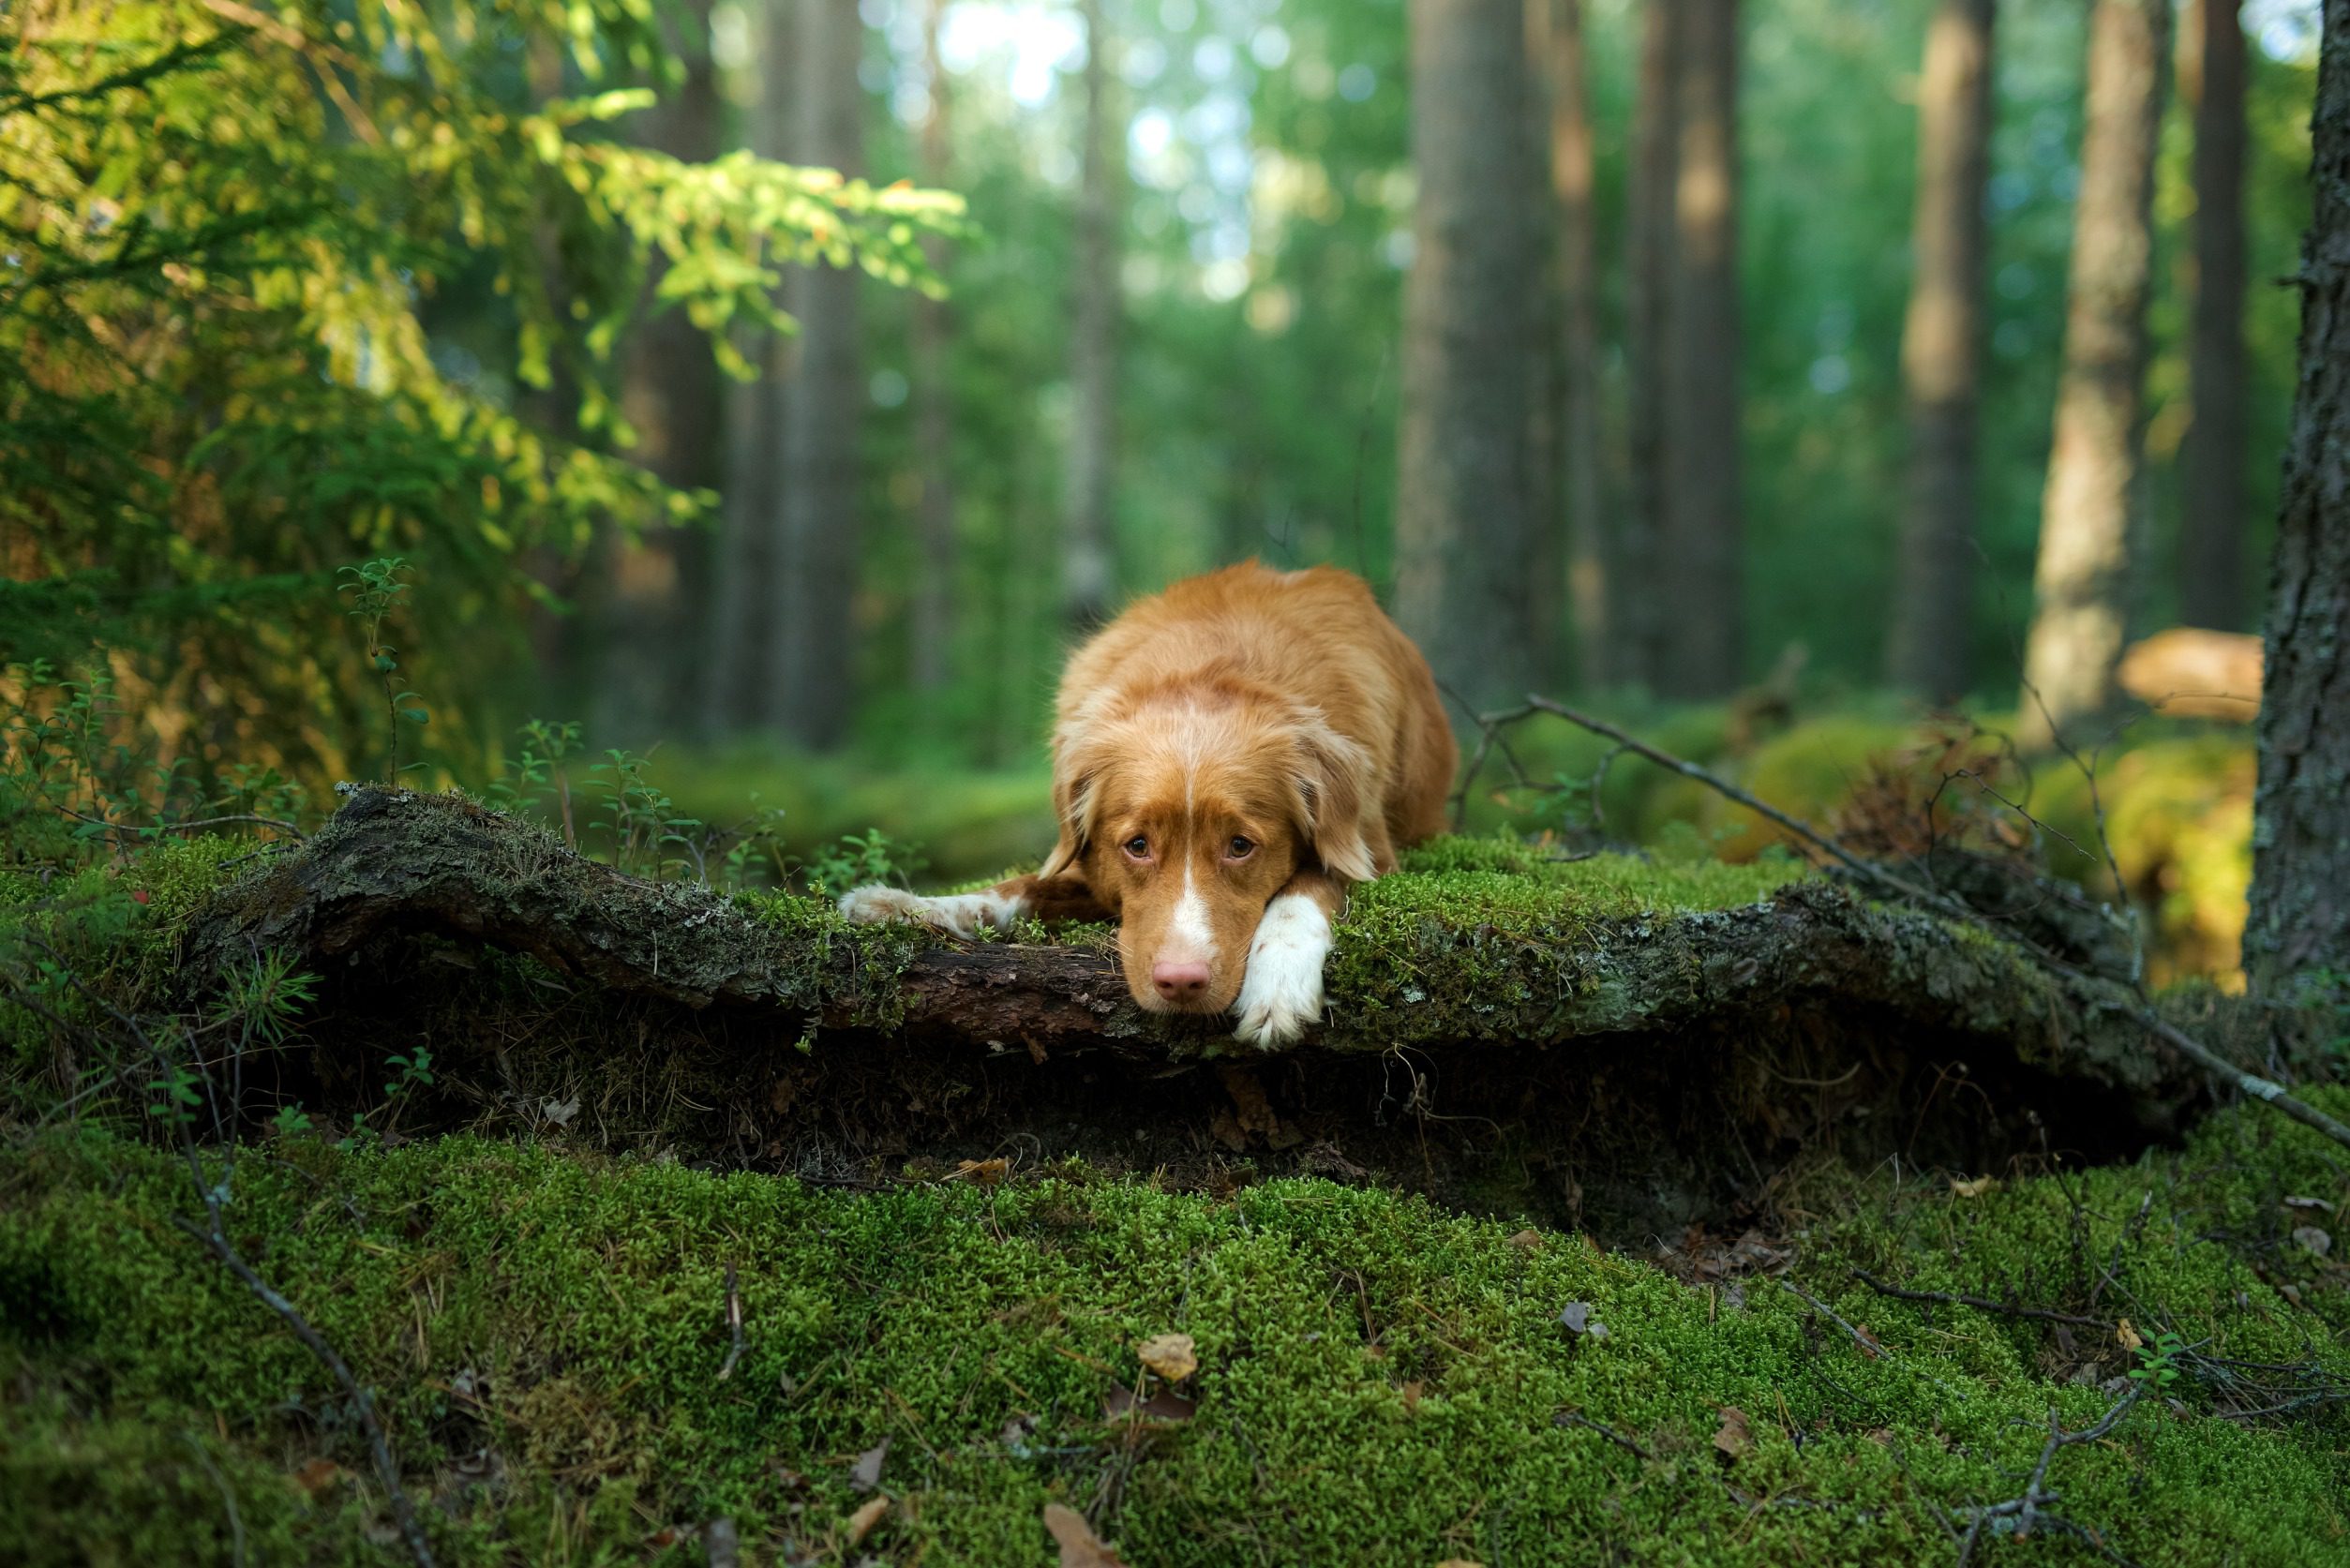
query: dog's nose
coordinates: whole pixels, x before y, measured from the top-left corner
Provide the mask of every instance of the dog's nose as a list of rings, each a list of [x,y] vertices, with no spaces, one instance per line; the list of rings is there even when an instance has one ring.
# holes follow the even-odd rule
[[[1201,962],[1173,963],[1161,962],[1154,964],[1152,971],[1153,983],[1160,995],[1171,1001],[1186,1000],[1195,997],[1206,989],[1210,978],[1208,965]]]

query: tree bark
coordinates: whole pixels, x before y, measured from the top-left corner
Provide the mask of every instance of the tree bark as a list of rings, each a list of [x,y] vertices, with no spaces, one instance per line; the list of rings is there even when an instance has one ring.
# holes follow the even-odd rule
[[[1466,702],[1481,704],[1520,695],[1534,677],[1537,642],[1524,581],[1532,548],[1530,433],[1537,347],[1530,328],[1540,278],[1535,213],[1526,192],[1524,25],[1519,0],[1411,0],[1412,148],[1418,189],[1414,217],[1414,256],[1405,280],[1403,376],[1396,527],[1397,617],[1427,654],[1440,680]]]
[[[2246,155],[2246,47],[2238,0],[2194,0],[2181,57],[2180,88],[2193,112],[2194,213],[2191,227],[2193,261],[2189,347],[2190,422],[2181,454],[2183,504],[2179,553],[2181,619],[2189,625],[2229,631],[2240,628],[2247,615],[2245,484],[2248,441],[2243,405],[2247,388],[2242,317],[2247,277],[2243,175]]]
[[[1070,359],[1072,402],[1066,480],[1062,597],[1064,620],[1074,631],[1086,632],[1109,619],[1117,589],[1114,524],[1120,279],[1120,232],[1123,212],[1108,96],[1108,38],[1100,0],[1080,0],[1086,41]]]
[[[2320,64],[2313,127],[2313,210],[2298,279],[2302,299],[2298,388],[2283,471],[2279,528],[2270,582],[2249,918],[2243,948],[2254,989],[2274,993],[2299,978],[2328,971],[2337,989],[2350,973],[2350,0],[2325,0]]]
[[[2150,201],[2164,85],[2170,11],[2168,0],[2098,0],[2091,16],[2085,127],[2069,283],[2064,356],[2045,490],[2036,580],[2037,608],[2027,642],[2019,744],[2042,749],[2111,709],[2126,628],[2133,507],[2141,465],[2143,395],[2151,245]]]
[[[919,545],[911,631],[911,676],[917,691],[935,694],[947,685],[952,666],[954,630],[952,608],[957,559],[952,465],[953,404],[950,367],[952,324],[949,303],[919,295],[914,301],[913,352],[916,436],[921,493],[918,513]],[[923,25],[923,53],[928,106],[920,132],[919,148],[924,184],[938,189],[950,186],[950,85],[939,50],[939,33],[947,0],[928,0]],[[922,242],[930,266],[943,276],[948,250],[943,237],[931,235]]]
[[[1664,449],[1668,284],[1675,260],[1674,190],[1677,183],[1676,92],[1678,70],[1676,7],[1672,0],[1643,0],[1628,187],[1625,286],[1627,353],[1626,520],[1618,546],[1617,623],[1621,629],[1618,671],[1622,680],[1654,687],[1662,667],[1661,549],[1669,488]]]
[[[1584,689],[1600,689],[1616,681],[1608,529],[1603,512],[1597,332],[1594,138],[1590,113],[1587,47],[1582,0],[1530,0],[1542,20],[1543,69],[1549,100],[1549,168],[1555,219],[1553,249],[1559,298],[1555,462],[1557,501],[1565,510],[1565,603],[1572,625],[1577,679]]]
[[[792,269],[785,284],[787,305],[798,324],[797,357],[780,403],[779,596],[765,696],[766,718],[792,744],[815,751],[831,750],[846,738],[855,694],[861,411],[866,399],[859,314],[860,271],[819,263]],[[794,160],[861,176],[864,97],[860,79],[864,33],[856,0],[799,0],[798,47],[792,62]]]
[[[704,614],[700,586],[709,575],[710,535],[702,529],[659,527],[632,541],[616,541],[607,561],[595,633],[596,679],[590,726],[601,743],[643,750],[671,733],[680,706],[695,686],[693,628]],[[634,455],[671,487],[718,491],[725,482],[726,385],[709,342],[680,307],[652,316],[637,332],[623,365],[621,411],[639,438]],[[670,44],[683,79],[637,122],[642,142],[688,161],[705,162],[722,152],[723,111],[708,35],[711,0],[687,0],[670,20]],[[656,260],[647,282],[649,299],[666,268]]]
[[[1941,0],[1929,25],[1920,92],[1919,162],[1912,244],[1914,275],[1901,351],[1910,443],[1888,666],[1891,682],[1943,702],[1962,695],[1968,687],[1969,626],[1976,548],[1977,426],[1983,327],[1983,290],[1987,236],[1984,207],[1992,116],[1992,57],[1996,0]]]
[[[1661,541],[1660,609],[1668,627],[1658,684],[1666,695],[1685,698],[1714,698],[1737,688],[1744,661],[1737,109],[1740,18],[1738,0],[1683,0],[1677,42],[1675,239],[1667,311],[1665,466],[1669,475]]]

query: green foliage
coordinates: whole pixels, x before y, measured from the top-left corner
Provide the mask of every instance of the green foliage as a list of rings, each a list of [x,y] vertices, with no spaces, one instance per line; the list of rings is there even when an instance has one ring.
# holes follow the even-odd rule
[[[805,868],[808,883],[818,891],[834,898],[855,888],[881,882],[904,886],[923,868],[923,859],[908,845],[893,842],[877,829],[863,833],[844,835],[836,844],[819,850]]]
[[[367,684],[348,677],[302,590],[355,552],[405,557],[435,586],[425,645],[469,652],[477,675],[508,651],[477,628],[513,624],[538,590],[522,570],[525,551],[576,551],[594,530],[690,517],[708,498],[672,493],[623,455],[633,438],[610,394],[616,351],[658,267],[654,308],[682,310],[732,358],[731,327],[787,328],[771,299],[784,263],[820,259],[931,289],[920,239],[962,226],[955,198],[737,155],[696,166],[615,140],[613,127],[673,75],[659,17],[636,0],[428,0],[421,5],[278,0],[248,8],[185,0],[37,0],[0,12],[0,217],[12,263],[0,291],[0,522],[13,579],[0,597],[0,657],[79,660],[96,644],[149,651],[140,668],[163,701],[192,703],[196,678],[235,694],[239,760],[320,771],[337,763]],[[453,290],[496,302],[486,364],[466,369],[433,340],[432,314]],[[309,722],[327,698],[343,733]]]
[[[1420,1202],[1310,1180],[1273,1181],[1220,1200],[1057,1169],[990,1188],[953,1181],[855,1196],[779,1179],[461,1139],[345,1154],[296,1137],[239,1174],[241,1224],[270,1238],[273,1275],[373,1383],[412,1477],[456,1476],[427,1517],[448,1561],[501,1561],[542,1542],[558,1516],[575,1554],[632,1554],[656,1528],[729,1516],[755,1548],[823,1541],[862,1499],[848,1484],[853,1456],[889,1439],[882,1488],[896,1501],[868,1549],[948,1565],[1041,1561],[1045,1501],[1088,1508],[1129,1560],[1173,1565],[1253,1559],[1409,1564],[1608,1556],[1762,1564],[1811,1560],[1947,1565],[1952,1550],[1938,1514],[2016,1495],[2054,1410],[2078,1428],[2113,1400],[2073,1374],[2047,1323],[1883,1297],[1844,1273],[1853,1263],[1900,1285],[2066,1302],[2075,1263],[2111,1268],[2179,1408],[2148,1398],[2103,1442],[2063,1452],[2051,1473],[2065,1513],[2140,1561],[2329,1563],[2350,1539],[2340,1405],[2234,1421],[2241,1392],[2196,1379],[2212,1355],[2348,1374],[2338,1278],[2285,1295],[2265,1277],[2265,1223],[2244,1223],[2280,1190],[2347,1200],[2320,1139],[2254,1108],[2222,1115],[2186,1149],[2109,1171],[2035,1177],[1974,1199],[1882,1173],[1824,1213],[1796,1278],[1871,1340],[1861,1346],[1767,1275],[1692,1286],[1577,1237],[1442,1215]],[[301,1561],[340,1561],[367,1526],[354,1488],[337,1476],[305,1507],[286,1477],[313,1456],[367,1468],[316,1364],[168,1221],[187,1209],[186,1174],[154,1152],[97,1135],[52,1135],[0,1152],[0,1355],[14,1363],[0,1387],[0,1554],[46,1563],[57,1539],[100,1556],[162,1541],[187,1562],[227,1560],[219,1489],[172,1433],[195,1430],[255,1535]],[[1171,1330],[1198,1341],[1193,1415],[1168,1425],[1102,1412],[1113,1389],[1142,1387],[1137,1341]],[[727,1270],[742,1305],[744,1355],[726,1380]],[[1727,1406],[1747,1416],[1752,1444],[1729,1460],[1713,1443]],[[2087,1364],[2126,1372],[2130,1352],[2077,1330]],[[1558,1320],[1577,1301],[1609,1335],[1577,1337]],[[77,1479],[71,1459],[138,1461]],[[486,1452],[496,1484],[462,1479]]]

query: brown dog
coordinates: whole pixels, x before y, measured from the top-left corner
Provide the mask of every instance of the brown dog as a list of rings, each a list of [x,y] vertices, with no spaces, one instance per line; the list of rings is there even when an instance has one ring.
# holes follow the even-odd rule
[[[1184,581],[1132,605],[1071,657],[1059,690],[1053,750],[1058,843],[1040,871],[978,893],[926,899],[877,885],[845,896],[843,914],[861,923],[907,918],[966,936],[1024,918],[1117,918],[1124,978],[1146,1010],[1218,1014],[1238,1008],[1237,1036],[1264,1048],[1294,1040],[1323,1010],[1323,968],[1347,885],[1392,871],[1397,849],[1440,831],[1457,753],[1429,667],[1355,575],[1329,567],[1280,574],[1252,562]]]

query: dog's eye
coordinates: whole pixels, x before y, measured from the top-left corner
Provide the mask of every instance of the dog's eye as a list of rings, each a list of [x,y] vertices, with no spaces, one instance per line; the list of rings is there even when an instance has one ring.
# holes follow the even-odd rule
[[[1244,836],[1235,835],[1229,843],[1227,852],[1230,859],[1246,859],[1256,847],[1254,843]]]
[[[1126,842],[1123,847],[1128,855],[1137,860],[1147,859],[1149,855],[1149,844],[1146,837],[1139,835]]]

